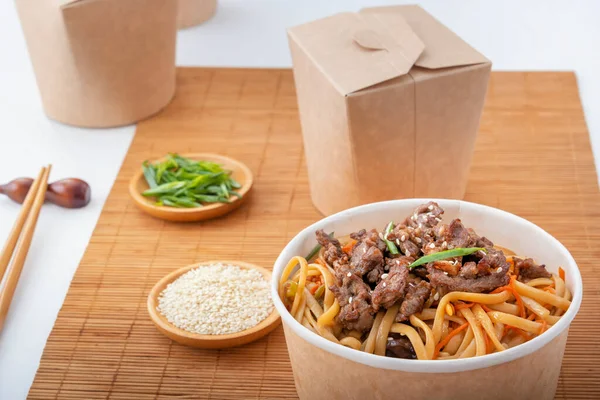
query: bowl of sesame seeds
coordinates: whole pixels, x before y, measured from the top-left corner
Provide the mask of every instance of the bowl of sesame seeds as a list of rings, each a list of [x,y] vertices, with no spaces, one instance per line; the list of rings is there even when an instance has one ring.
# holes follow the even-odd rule
[[[171,339],[183,345],[202,348],[224,348],[238,346],[252,342],[268,334],[280,324],[280,317],[271,300],[269,285],[271,271],[255,265],[239,261],[208,261],[181,268],[167,275],[156,284],[149,294],[147,304],[149,315],[159,331]]]

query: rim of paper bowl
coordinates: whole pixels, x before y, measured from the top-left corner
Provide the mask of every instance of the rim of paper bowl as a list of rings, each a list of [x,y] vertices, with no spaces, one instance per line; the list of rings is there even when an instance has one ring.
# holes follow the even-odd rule
[[[284,323],[300,337],[311,344],[328,352],[355,362],[377,368],[409,372],[428,373],[450,373],[480,369],[509,362],[533,353],[546,345],[568,328],[578,311],[582,300],[582,280],[577,264],[567,249],[556,239],[537,225],[513,214],[491,207],[464,201],[444,199],[402,199],[369,204],[345,210],[322,219],[304,229],[293,238],[281,252],[274,265],[271,286],[271,294],[275,305]],[[558,322],[541,335],[527,342],[501,352],[470,358],[450,360],[410,360],[380,356],[359,351],[332,342],[308,330],[292,317],[279,297],[278,292],[279,279],[284,268],[291,258],[298,254],[292,254],[292,249],[300,245],[317,230],[325,227],[336,221],[350,218],[354,215],[371,213],[381,208],[393,208],[402,204],[410,205],[414,208],[429,201],[434,201],[441,204],[458,203],[459,208],[463,205],[474,208],[483,213],[495,213],[515,224],[526,224],[533,228],[550,245],[554,246],[568,261],[568,265],[562,265],[573,285],[573,296],[570,307]]]

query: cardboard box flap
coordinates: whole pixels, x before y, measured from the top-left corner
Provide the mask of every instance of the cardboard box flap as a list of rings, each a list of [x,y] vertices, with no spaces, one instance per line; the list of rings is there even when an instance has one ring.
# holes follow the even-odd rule
[[[402,16],[412,29],[425,45],[425,49],[415,64],[417,66],[430,69],[435,69],[491,62],[487,58],[473,48],[453,32],[420,7],[415,5],[409,5],[405,6],[394,6],[365,8],[359,12],[364,15],[398,14]]]
[[[408,73],[425,48],[424,44],[399,13],[386,13],[371,12],[362,14],[356,13],[342,13],[287,29],[290,38],[296,42],[328,78],[339,92],[345,95]]]

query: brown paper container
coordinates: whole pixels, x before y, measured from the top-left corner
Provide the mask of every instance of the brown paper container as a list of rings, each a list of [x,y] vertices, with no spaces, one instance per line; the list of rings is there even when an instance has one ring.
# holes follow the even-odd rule
[[[193,26],[198,25],[210,19],[215,13],[217,5],[217,0],[179,0],[178,19],[177,25],[179,29],[187,28]]]
[[[418,6],[399,6],[363,10],[359,13],[343,13],[291,28],[288,32],[313,203],[325,215],[354,206],[375,201],[412,197],[433,197],[462,198],[465,192],[468,174],[491,66],[489,61]]]
[[[173,96],[175,88],[175,56],[177,0],[43,0],[34,2],[23,0],[15,1],[27,43],[46,114],[51,118],[67,124],[88,127],[108,127],[129,124],[150,116],[166,106]]]
[[[550,400],[554,398],[567,338],[568,330],[563,332],[546,346],[535,352],[511,362],[481,369],[451,373],[430,374],[381,369],[354,362],[316,347],[296,335],[291,328],[284,323],[284,331],[293,371],[296,388],[300,399],[362,400],[367,399],[407,399],[465,400],[474,399],[497,400]]]
[[[315,230],[322,229],[343,236],[362,228],[383,227],[391,220],[398,220],[412,213],[415,208],[430,199],[406,199],[369,204],[343,211],[323,219],[301,231],[285,247],[274,264],[271,287],[273,301],[281,317],[297,390],[301,399],[405,399],[466,400],[475,399],[548,400],[553,399],[557,386],[569,328],[581,304],[583,290],[581,276],[575,261],[566,248],[544,230],[519,217],[494,208],[456,200],[435,199],[444,210],[443,224],[459,217],[465,225],[500,245],[544,263],[551,272],[557,273],[560,265],[567,276],[567,286],[573,295],[570,307],[558,322],[541,335],[514,348],[484,356],[452,360],[407,360],[377,356],[353,350],[327,340],[304,327],[292,317],[279,298],[278,287],[281,275],[291,257],[308,254],[315,244]]]

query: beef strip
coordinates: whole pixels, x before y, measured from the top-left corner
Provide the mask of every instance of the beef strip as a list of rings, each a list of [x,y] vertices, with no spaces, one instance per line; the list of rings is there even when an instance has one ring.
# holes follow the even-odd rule
[[[454,219],[448,226],[448,228],[445,232],[444,240],[447,241],[448,249],[461,248],[465,248],[474,247],[477,240],[477,238],[472,236],[462,223],[460,219]]]
[[[407,217],[404,223],[407,226],[414,228],[418,228],[424,231],[431,229],[437,225],[441,220],[440,216],[445,212],[437,203],[430,201],[430,202],[423,204],[416,208],[411,216]]]
[[[409,339],[405,336],[395,333],[391,333],[386,345],[386,356],[391,357],[409,359],[417,359],[416,354],[412,345]]]
[[[415,280],[410,280],[408,287],[407,292],[395,320],[398,322],[406,321],[412,315],[423,310],[424,305],[431,293],[431,286],[429,282],[422,280],[419,281]]]
[[[340,243],[337,239],[329,237],[323,230],[317,230],[316,233],[317,242],[324,248],[324,257],[326,262],[336,268],[340,265],[344,265],[348,264],[348,257],[343,251]]]
[[[393,231],[388,235],[387,239],[395,242],[398,246],[403,254],[409,257],[413,257],[418,258],[422,253],[421,249],[426,245],[434,240],[435,234],[434,228],[438,225],[441,219],[440,217],[444,212],[436,202],[430,202],[417,207],[415,210],[404,222],[395,227]]]
[[[402,253],[408,257],[413,257],[418,258],[421,254],[421,249],[419,245],[413,242],[417,240],[421,241],[421,239],[414,236],[409,233],[405,234],[401,231],[399,231],[399,237],[404,237],[409,238],[402,241],[396,238],[396,244],[398,244],[399,249]]]
[[[349,236],[358,241],[353,248],[350,260],[350,264],[352,272],[362,277],[366,275],[367,281],[371,283],[376,283],[383,272],[384,262],[384,257],[383,253],[386,247],[385,242],[379,238],[379,233],[374,229],[367,231],[363,229],[357,233],[353,233]]]
[[[440,270],[435,268],[433,263],[430,263],[426,266],[429,273],[429,280],[434,287],[439,287],[448,291],[463,291],[476,293],[487,292],[508,284],[509,280],[507,273],[509,269],[509,265],[503,253],[490,247],[485,255],[477,264],[477,272],[475,276],[472,276],[472,271],[467,270],[466,273],[455,277],[450,276]],[[470,263],[467,268],[473,268]]]
[[[379,283],[375,288],[372,294],[372,298],[373,306],[376,311],[381,307],[386,308],[393,306],[396,302],[404,297],[407,283],[408,273],[409,272],[407,266],[415,260],[405,256],[400,257],[386,260],[389,271],[387,277],[381,279]]]
[[[379,237],[379,233],[374,228],[368,231],[365,229],[361,229],[360,231],[350,234],[350,237],[358,242],[369,240],[369,244],[372,246],[376,246],[382,252],[386,250],[386,245],[384,241]]]
[[[476,238],[476,240],[475,247],[479,247],[490,248],[494,246],[493,242],[485,237],[479,237],[472,228],[469,228],[468,230],[471,236],[475,238]]]
[[[529,258],[525,259],[513,258],[514,262],[514,269],[515,273],[520,281],[526,282],[533,279],[540,278],[551,278],[552,275],[546,270],[545,265],[537,265],[533,259]]]
[[[371,304],[370,288],[358,275],[351,273],[349,265],[342,265],[336,272],[336,283],[329,288],[334,294],[341,308],[337,318],[339,323],[345,328],[349,330],[356,330],[363,332],[369,330],[372,326],[374,318],[374,310]]]
[[[336,283],[330,287],[339,303],[341,308],[337,318],[341,325],[345,328],[351,330],[357,330],[363,332],[371,328],[374,318],[374,310],[371,304],[370,288],[362,279],[362,277],[354,273],[354,269],[349,264],[348,256],[344,253],[338,240],[334,238],[330,238],[322,229],[316,232],[317,240],[324,249],[324,257],[326,262],[334,267]]]
[[[476,278],[478,272],[477,263],[473,261],[469,261],[464,263],[462,267],[461,266],[459,275],[464,278],[467,279],[472,279]]]

